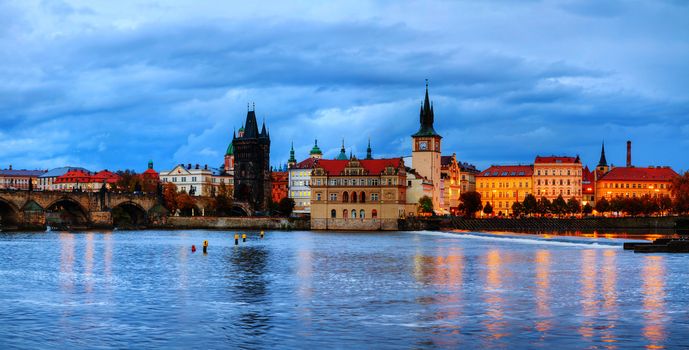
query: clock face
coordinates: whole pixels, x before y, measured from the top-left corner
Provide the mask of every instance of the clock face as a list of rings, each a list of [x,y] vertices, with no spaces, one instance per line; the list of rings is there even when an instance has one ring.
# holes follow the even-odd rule
[[[426,141],[423,141],[419,142],[419,149],[422,150],[427,150],[428,148],[428,143]]]

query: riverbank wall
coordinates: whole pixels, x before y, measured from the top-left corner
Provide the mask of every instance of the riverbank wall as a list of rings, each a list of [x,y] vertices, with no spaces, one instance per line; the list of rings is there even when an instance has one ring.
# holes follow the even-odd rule
[[[225,229],[264,230],[310,230],[310,222],[308,219],[298,218],[257,217],[207,217],[203,216],[193,217],[167,217],[165,221],[156,223],[148,226],[148,228],[155,229],[202,229],[221,230]]]
[[[432,217],[430,218],[409,218],[400,220],[400,230],[449,230],[488,231],[539,231],[543,232],[600,231],[641,230],[652,232],[677,230],[683,228],[678,223],[686,222],[687,218],[675,217],[635,217],[613,218],[600,217],[580,218],[522,218],[518,219],[506,218],[487,218],[483,219],[454,217]]]

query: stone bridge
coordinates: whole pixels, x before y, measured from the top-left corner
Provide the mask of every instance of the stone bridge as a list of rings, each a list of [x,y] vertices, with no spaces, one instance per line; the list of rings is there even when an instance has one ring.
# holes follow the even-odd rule
[[[117,219],[126,215],[133,224],[145,224],[149,217],[158,213],[165,215],[164,212],[155,195],[135,194],[76,192],[26,191],[0,190],[0,228],[37,228],[52,224],[82,227],[111,227],[116,223]]]
[[[139,227],[164,223],[169,212],[160,204],[156,195],[123,193],[99,192],[68,192],[0,190],[0,229],[39,229],[47,226],[80,228],[97,227],[105,228],[130,226]],[[195,197],[195,207],[191,214],[195,216],[201,216],[206,215],[213,199],[204,197]],[[253,212],[248,204],[235,201],[233,211],[235,216],[251,216]]]

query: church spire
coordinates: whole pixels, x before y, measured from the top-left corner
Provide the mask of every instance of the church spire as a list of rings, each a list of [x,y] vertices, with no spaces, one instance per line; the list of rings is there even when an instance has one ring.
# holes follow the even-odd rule
[[[291,144],[290,156],[288,160],[288,165],[290,168],[294,165],[295,165],[297,161],[296,161],[294,148],[293,145],[293,140]]]
[[[433,105],[431,102],[429,96],[428,81],[426,78],[426,86],[424,100],[423,104],[420,111],[420,127],[418,131],[412,137],[436,136],[440,136],[434,129],[433,125],[434,123],[434,114]]]
[[[334,159],[339,160],[346,160],[348,159],[346,153],[346,151],[344,143],[344,139],[342,139],[342,144],[340,152],[336,158]]]
[[[603,141],[601,150],[601,154],[598,166],[600,167],[603,166],[607,167],[607,162],[605,154],[604,143],[604,141]]]
[[[369,137],[368,143],[366,159],[369,160],[373,159],[372,156],[372,152],[370,139]]]

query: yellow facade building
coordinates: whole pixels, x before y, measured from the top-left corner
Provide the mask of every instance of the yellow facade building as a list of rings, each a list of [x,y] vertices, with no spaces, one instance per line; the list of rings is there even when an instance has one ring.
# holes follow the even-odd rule
[[[481,194],[482,201],[484,206],[489,202],[493,207],[493,212],[497,215],[508,215],[512,214],[512,205],[516,202],[523,202],[524,198],[529,194],[533,194],[533,167],[530,165],[509,165],[499,166],[495,165],[483,171],[476,176],[476,191]]]

